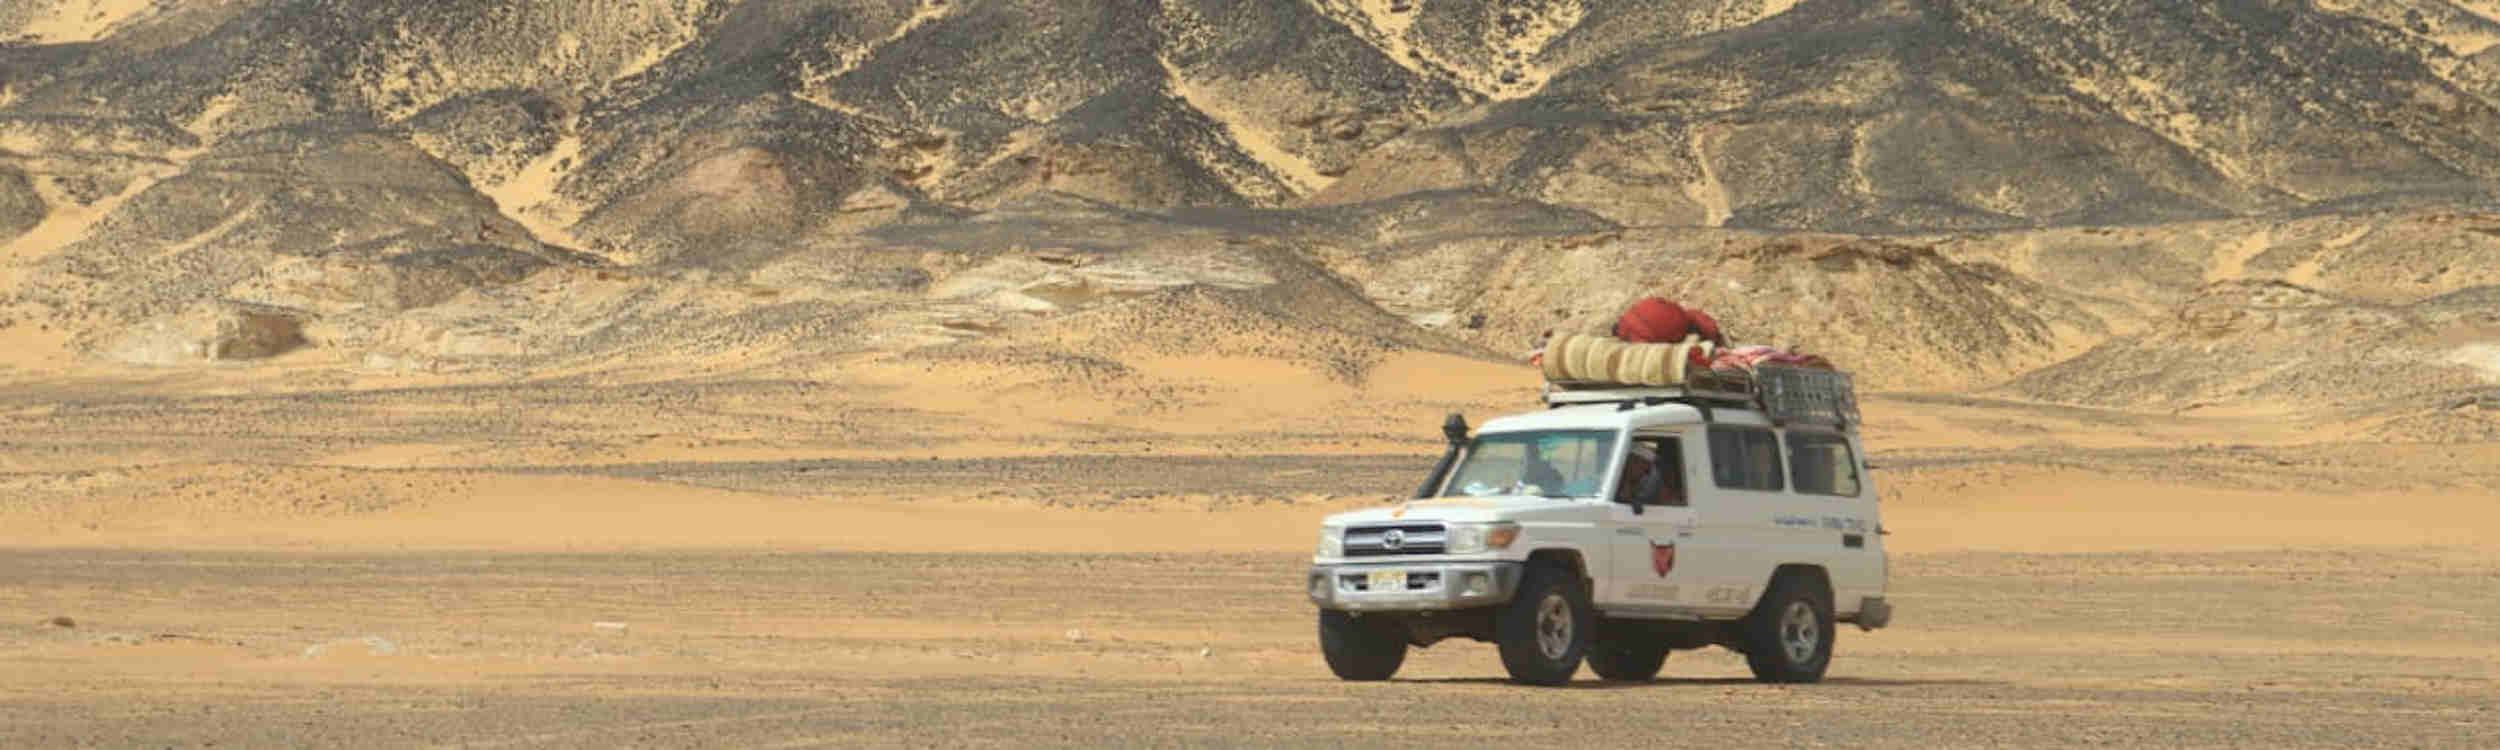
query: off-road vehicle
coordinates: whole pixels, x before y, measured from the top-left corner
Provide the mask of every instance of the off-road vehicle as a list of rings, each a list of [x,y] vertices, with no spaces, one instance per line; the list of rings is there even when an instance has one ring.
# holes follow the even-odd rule
[[[1471,433],[1460,414],[1443,426],[1450,447],[1410,502],[1327,517],[1307,582],[1325,662],[1343,680],[1384,680],[1397,673],[1409,650],[1460,636],[1496,644],[1507,673],[1517,682],[1548,685],[1569,682],[1584,661],[1607,681],[1653,680],[1671,651],[1720,646],[1742,653],[1759,680],[1815,683],[1830,666],[1839,622],[1870,630],[1888,625],[1886,556],[1876,494],[1865,471],[1854,392],[1846,372],[1764,366],[1741,386],[1575,389],[1547,387],[1544,410],[1493,419]]]

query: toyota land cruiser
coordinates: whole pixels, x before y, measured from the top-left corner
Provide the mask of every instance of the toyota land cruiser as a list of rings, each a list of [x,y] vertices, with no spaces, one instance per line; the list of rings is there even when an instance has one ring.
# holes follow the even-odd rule
[[[1584,661],[1604,680],[1653,680],[1671,651],[1720,646],[1742,653],[1756,678],[1769,682],[1818,682],[1830,666],[1838,622],[1873,631],[1889,624],[1880,508],[1863,463],[1853,391],[1844,372],[1763,367],[1759,384],[1738,392],[1686,388],[1548,389],[1546,410],[1494,419],[1471,433],[1458,414],[1443,428],[1450,447],[1410,502],[1327,517],[1307,581],[1326,664],[1343,680],[1384,680],[1397,673],[1409,650],[1456,636],[1494,643],[1514,681],[1551,686],[1569,681]]]

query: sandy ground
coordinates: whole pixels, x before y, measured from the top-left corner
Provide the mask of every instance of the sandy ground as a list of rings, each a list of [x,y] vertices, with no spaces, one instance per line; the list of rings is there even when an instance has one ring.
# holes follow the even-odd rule
[[[1755,685],[1732,653],[1680,652],[1655,686],[1510,687],[1490,647],[1458,640],[1422,651],[1391,684],[1337,683],[1320,661],[1298,577],[1318,517],[1400,494],[1429,466],[1439,415],[1518,410],[1531,374],[1507,366],[1420,355],[1395,360],[1358,384],[1218,361],[1149,366],[1153,408],[1141,410],[1037,380],[1012,404],[949,401],[943,367],[891,361],[843,362],[840,389],[800,372],[698,381],[354,379],[323,369],[69,371],[22,359],[0,397],[0,746],[717,747],[878,746],[1414,746],[1489,741],[1738,743],[1749,746],[2480,746],[2500,732],[2500,494],[2500,446],[2344,443],[2360,426],[2315,426],[2263,414],[2132,414],[1911,394],[1872,398],[1869,439],[1894,551],[1897,627],[1843,635],[1830,682],[1801,688]]]
[[[2480,746],[2500,723],[2491,699],[2500,671],[2500,608],[2486,594],[2500,570],[2491,557],[2415,548],[2085,554],[1947,553],[1903,555],[1895,575],[1906,616],[1898,630],[1844,633],[1833,679],[1818,686],[1780,687],[1751,684],[1739,659],[1719,651],[1677,654],[1661,684],[1538,690],[1505,685],[1490,649],[1456,641],[1420,653],[1392,684],[1337,683],[1316,660],[1291,553],[1064,554],[651,551],[584,553],[333,551],[290,553],[114,548],[7,551],[0,561],[21,582],[0,590],[9,612],[82,612],[77,628],[0,624],[0,738],[12,747],[151,746],[1410,746],[1499,739],[1588,743],[1631,738],[1778,746],[1841,744],[1894,747],[2108,744],[2180,746]]]

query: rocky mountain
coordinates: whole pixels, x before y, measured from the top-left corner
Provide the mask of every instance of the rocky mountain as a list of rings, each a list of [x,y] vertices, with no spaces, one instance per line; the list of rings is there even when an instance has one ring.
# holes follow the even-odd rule
[[[1856,363],[1874,388],[1994,388],[2009,396],[2128,407],[2308,402],[2332,392],[2318,374],[2398,361],[2427,373],[2373,393],[2425,409],[2500,373],[2459,352],[2500,330],[2483,314],[2500,262],[2500,1],[2439,0],[656,0],[495,3],[472,0],[25,0],[0,13],[0,318],[65,332],[87,361],[156,368],[315,360],[372,373],[533,373],[713,353],[763,365],[876,352],[947,358],[971,352],[1208,351],[1287,358],[1355,379],[1383,352],[1413,348],[1510,357],[1546,331],[1654,291],[1709,306],[1741,334],[1822,349]],[[2184,343],[2265,352],[2260,374]]]
[[[1593,211],[1621,223],[1886,232],[2152,222],[2269,213],[2389,200],[2407,203],[2486,200],[2500,168],[2500,108],[2439,71],[2456,66],[2454,51],[2361,16],[2323,12],[2306,2],[2161,3],[1826,1],[1802,2],[1755,23],[1711,34],[1645,36],[1561,69],[1533,95],[1495,104],[1408,138],[1313,198],[1319,202],[1371,200],[1425,188],[1477,187]],[[2483,30],[2490,20],[2458,9],[2455,23]]]

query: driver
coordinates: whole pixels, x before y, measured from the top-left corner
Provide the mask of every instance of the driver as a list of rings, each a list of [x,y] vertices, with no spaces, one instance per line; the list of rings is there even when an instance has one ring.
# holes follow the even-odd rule
[[[1521,480],[1522,484],[1535,488],[1540,495],[1550,495],[1562,492],[1567,479],[1547,459],[1542,441],[1528,444],[1528,454],[1526,464],[1523,468]]]

